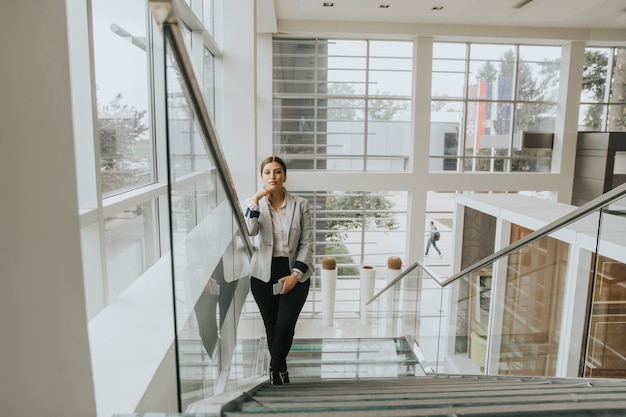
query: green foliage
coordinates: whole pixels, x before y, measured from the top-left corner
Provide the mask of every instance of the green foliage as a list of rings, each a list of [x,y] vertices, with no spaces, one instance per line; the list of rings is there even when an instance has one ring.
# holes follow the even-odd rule
[[[591,93],[593,101],[606,102],[606,89],[610,88],[611,95],[610,99],[611,103],[607,117],[607,131],[626,131],[626,48],[616,48],[613,60],[612,76],[609,80],[609,57],[605,50],[589,49],[585,51],[585,61],[583,69],[582,89]],[[588,106],[583,120],[584,126],[593,130],[603,130],[602,119],[604,109],[601,104]]]
[[[99,127],[101,146],[101,151],[106,150],[105,154],[125,154],[137,143],[138,139],[142,139],[144,134],[148,131],[148,127],[144,121],[147,111],[138,111],[135,107],[123,103],[123,95],[117,94],[110,103],[99,107],[98,112]]]
[[[393,214],[388,212],[395,204],[383,194],[356,193],[347,195],[340,194],[334,195],[329,195],[326,200],[326,210],[338,213],[341,217],[334,218],[327,220],[326,225],[327,230],[332,230],[332,232],[327,232],[325,239],[328,242],[343,242],[347,237],[346,230],[394,230],[398,227],[398,223]]]
[[[582,89],[591,92],[594,99],[596,100],[600,100],[604,98],[608,63],[608,57],[605,52],[598,50],[585,50],[585,61],[583,69]]]
[[[328,120],[364,120],[365,104],[365,98],[363,94],[355,91],[353,85],[340,83],[330,85],[328,90],[329,100],[332,100],[332,104],[328,109]],[[391,95],[387,92],[376,92],[375,95],[368,100],[368,120],[383,121],[394,120],[395,116],[409,107],[407,102],[384,98]]]
[[[497,79],[498,72],[494,65],[488,60],[477,72],[477,80],[493,81]]]
[[[117,94],[110,103],[98,107],[98,120],[102,182],[102,190],[105,194],[111,191],[126,188],[146,180],[146,175],[150,175],[150,168],[144,163],[136,163],[134,155],[137,150],[145,149],[142,155],[146,155],[145,148],[147,143],[145,134],[148,130],[148,126],[144,120],[147,110],[139,111],[133,106],[124,103],[122,94]]]

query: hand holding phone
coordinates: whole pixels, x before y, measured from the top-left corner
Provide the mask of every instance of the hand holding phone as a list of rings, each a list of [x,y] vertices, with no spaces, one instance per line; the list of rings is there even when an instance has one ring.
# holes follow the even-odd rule
[[[283,287],[284,283],[282,282],[278,282],[274,284],[273,285],[273,295],[279,295]]]

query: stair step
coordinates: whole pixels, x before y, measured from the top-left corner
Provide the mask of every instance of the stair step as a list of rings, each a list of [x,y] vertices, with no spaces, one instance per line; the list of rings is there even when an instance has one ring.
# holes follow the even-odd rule
[[[278,386],[262,385],[249,395],[245,395],[225,406],[223,416],[236,417],[253,414],[268,416],[277,415],[296,415],[300,417],[339,417],[356,415],[360,417],[381,416],[476,416],[480,415],[535,416],[566,416],[570,417],[600,415],[608,417],[626,415],[626,381],[594,381],[574,379],[440,375],[420,377],[378,378],[356,380],[296,379],[290,385]],[[589,410],[595,410],[591,415]]]

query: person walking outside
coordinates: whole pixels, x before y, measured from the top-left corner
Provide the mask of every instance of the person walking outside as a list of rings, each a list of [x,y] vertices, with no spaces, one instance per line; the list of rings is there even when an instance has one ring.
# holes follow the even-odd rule
[[[287,167],[284,161],[275,155],[265,159],[261,164],[261,177],[264,185],[247,203],[245,217],[250,235],[254,237],[250,285],[252,294],[259,309],[264,323],[269,351],[271,357],[269,373],[271,385],[281,385],[290,383],[286,359],[293,343],[296,323],[308,295],[310,284],[310,277],[314,271],[314,230],[308,200],[290,193],[283,187],[287,177]]]
[[[440,233],[439,233],[437,228],[434,223],[431,219],[430,223],[429,236],[427,243],[425,254],[427,257],[431,246],[438,252],[440,258],[444,257],[443,256],[441,252],[437,246],[437,241],[438,241],[440,237]]]

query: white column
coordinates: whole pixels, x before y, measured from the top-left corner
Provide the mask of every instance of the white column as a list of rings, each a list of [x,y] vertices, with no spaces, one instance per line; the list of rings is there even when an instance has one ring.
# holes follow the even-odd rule
[[[376,274],[376,269],[374,266],[370,266],[366,265],[361,267],[360,272],[360,312],[361,324],[367,324],[367,308],[366,303],[372,298],[374,294]]]
[[[4,56],[0,81],[0,99],[2,103],[0,114],[0,188],[2,192],[0,223],[1,236],[0,265],[1,286],[0,293],[0,328],[2,332],[2,353],[0,357],[0,415],[17,417],[46,416],[84,417],[97,415],[91,369],[83,282],[71,107],[70,78],[65,0],[34,1],[9,0],[4,2],[0,16],[0,50]]]

